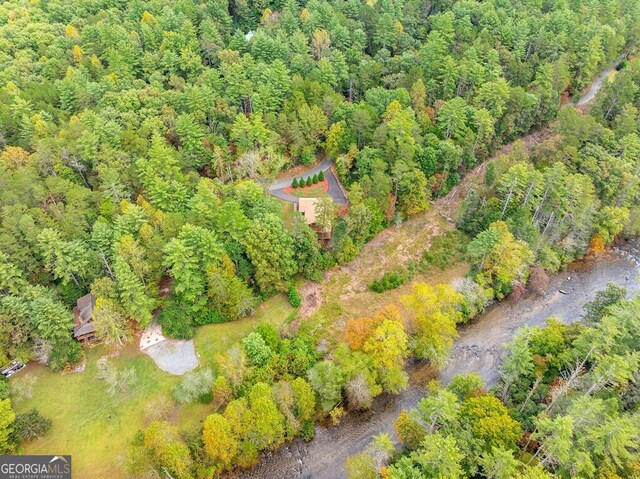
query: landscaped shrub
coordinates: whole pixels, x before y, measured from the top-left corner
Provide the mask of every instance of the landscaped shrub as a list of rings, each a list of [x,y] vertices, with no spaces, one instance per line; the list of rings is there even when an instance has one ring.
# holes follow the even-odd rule
[[[301,298],[295,286],[291,285],[289,288],[288,293],[288,299],[291,305],[295,308],[299,307],[301,303]]]
[[[317,184],[319,181],[318,176],[319,175],[315,174],[314,173],[312,181],[314,183],[312,184]]]
[[[191,317],[186,314],[186,308],[176,304],[172,304],[164,308],[158,317],[158,321],[162,328],[163,334],[168,337],[178,339],[191,339],[194,335],[195,332]]]
[[[59,341],[53,344],[48,357],[49,365],[53,371],[59,371],[70,365],[77,364],[82,359],[83,353],[81,345],[76,341],[69,339],[70,340]]]
[[[400,273],[396,272],[388,272],[383,275],[381,279],[373,281],[369,286],[369,289],[375,292],[379,293],[396,288],[403,284],[406,280],[406,276]]]
[[[318,179],[319,181],[323,181],[325,180],[325,176],[323,171],[320,171],[318,174]]]
[[[313,181],[311,176],[307,177],[306,182],[306,186],[311,186],[313,185]]]
[[[292,187],[295,188],[293,189],[298,188],[299,184],[298,183],[298,179],[296,178],[294,178],[292,182]]]

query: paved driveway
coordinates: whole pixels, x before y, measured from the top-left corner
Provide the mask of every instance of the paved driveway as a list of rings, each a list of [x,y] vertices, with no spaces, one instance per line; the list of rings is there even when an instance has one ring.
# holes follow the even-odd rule
[[[334,161],[326,159],[314,168],[301,176],[303,177],[312,176],[322,170],[328,183],[328,194],[336,204],[344,205],[348,204],[347,199],[340,186],[338,180],[330,169]],[[297,204],[300,201],[298,197],[285,192],[284,189],[291,186],[293,178],[289,178],[275,182],[269,188],[269,193],[274,196],[283,200]]]
[[[315,167],[307,172],[300,176],[304,177],[311,176],[322,171],[327,171],[333,164],[335,162],[331,159],[325,159]],[[280,190],[292,185],[293,177],[286,179],[278,180],[269,186],[269,191]]]
[[[602,86],[603,82],[609,75],[628,55],[627,53],[624,53],[610,65],[605,71],[598,75],[589,89],[581,98],[577,101],[576,106],[581,106],[586,104],[592,101]]]

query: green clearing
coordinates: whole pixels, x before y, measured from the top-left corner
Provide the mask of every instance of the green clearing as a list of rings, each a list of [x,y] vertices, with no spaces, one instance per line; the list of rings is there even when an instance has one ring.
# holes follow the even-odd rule
[[[30,374],[39,378],[33,390],[33,398],[14,403],[15,410],[22,413],[34,407],[53,420],[52,429],[46,437],[25,445],[24,454],[72,454],[74,478],[111,479],[126,477],[122,467],[125,452],[136,432],[145,426],[144,405],[154,397],[169,394],[173,386],[181,379],[164,372],[157,367],[150,357],[138,352],[136,340],[111,361],[117,368],[135,368],[136,380],[127,393],[114,396],[107,395],[105,383],[97,379],[97,360],[109,352],[103,347],[99,346],[89,349],[86,356],[86,370],[82,373],[57,374],[43,366],[33,363],[24,368],[15,378]],[[211,366],[216,353],[225,350],[246,335],[260,323],[266,322],[280,328],[294,311],[284,295],[277,295],[264,302],[252,316],[233,322],[209,325],[198,328],[195,339],[195,345],[203,366]],[[190,404],[177,407],[170,420],[185,430],[194,430],[211,411],[210,405]]]
[[[40,365],[31,364],[19,374],[31,374],[37,377],[33,398],[15,404],[16,412],[23,412],[34,407],[52,420],[52,431],[44,438],[26,445],[24,452],[30,454],[72,454],[74,477],[80,478],[97,477],[125,477],[119,465],[114,465],[114,452],[119,451],[118,463],[122,463],[123,455],[136,431],[144,426],[143,406],[148,400],[157,395],[165,394],[180,380],[157,368],[150,357],[137,353],[137,344],[131,344],[112,362],[119,368],[136,368],[136,381],[127,393],[114,396],[107,395],[105,383],[97,379],[97,360],[108,351],[102,347],[94,347],[87,352],[86,368],[83,373],[57,374]],[[98,451],[113,451],[105,454]]]
[[[287,229],[291,230],[293,223],[293,214],[295,210],[294,203],[279,199],[282,208],[281,211],[281,215]]]
[[[253,315],[242,319],[227,323],[206,325],[198,328],[195,340],[196,350],[200,357],[201,364],[207,366],[213,365],[215,356],[218,352],[226,350],[253,330],[258,324],[267,323],[274,325],[279,331],[286,322],[288,318],[295,310],[290,305],[285,295],[279,294],[267,300],[257,308]]]

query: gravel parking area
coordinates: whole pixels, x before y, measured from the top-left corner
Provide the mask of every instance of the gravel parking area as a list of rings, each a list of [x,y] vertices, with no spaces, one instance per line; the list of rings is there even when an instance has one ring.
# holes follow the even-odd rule
[[[195,350],[194,344],[192,340],[185,341],[183,340],[171,340],[167,339],[151,346],[145,349],[144,353],[148,354],[154,361],[159,368],[171,374],[177,375],[181,375],[196,368],[199,363]]]

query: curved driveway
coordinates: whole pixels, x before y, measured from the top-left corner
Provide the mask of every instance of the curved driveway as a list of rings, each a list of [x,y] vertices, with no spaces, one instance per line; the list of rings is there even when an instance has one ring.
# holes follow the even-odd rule
[[[322,171],[329,169],[334,163],[334,159],[325,159],[315,167],[300,176],[304,177],[311,176]],[[269,187],[269,191],[280,190],[292,185],[293,178],[294,177],[290,178],[279,180],[273,183]]]
[[[339,184],[338,180],[330,169],[334,162],[330,159],[326,159],[314,168],[300,176],[305,178],[316,174],[323,170],[328,184],[328,194],[336,204],[344,205],[348,204],[348,200]],[[284,189],[291,186],[293,178],[288,178],[276,182],[269,186],[268,190],[270,194],[280,199],[297,204],[300,201],[298,197],[285,192]]]

